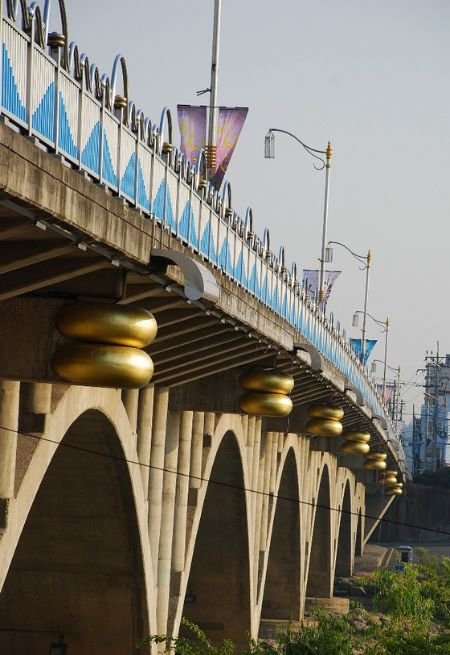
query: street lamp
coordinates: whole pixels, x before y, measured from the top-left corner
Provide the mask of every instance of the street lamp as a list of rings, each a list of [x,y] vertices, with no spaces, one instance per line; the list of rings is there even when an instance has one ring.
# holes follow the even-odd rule
[[[388,316],[385,321],[378,320],[368,312],[366,310],[365,315],[371,318],[376,324],[380,326],[381,330],[380,331],[385,334],[384,357],[383,365],[383,399],[385,394],[386,382],[386,368],[388,367],[387,362],[388,341],[389,327],[390,325]],[[358,310],[353,314],[352,325],[353,327],[357,327],[358,325],[359,314],[363,314],[365,312]],[[372,372],[375,370],[372,362]],[[381,361],[379,360],[372,360],[375,361]]]
[[[360,360],[364,364],[366,345],[366,332],[367,308],[369,285],[369,276],[371,260],[371,251],[369,250],[366,256],[356,253],[343,243],[334,241],[329,241],[325,253],[325,258],[327,262],[331,262],[333,258],[333,251],[331,244],[340,246],[347,250],[362,266],[361,270],[366,270],[365,284],[363,319]]]
[[[396,368],[391,366],[386,363],[386,359],[384,362],[377,359],[373,359],[371,366],[371,371],[373,374],[376,370],[376,362],[382,363],[384,367],[383,388],[383,402],[385,402],[386,373],[386,367],[388,368],[397,374],[397,381],[396,385],[397,391],[396,403],[395,420],[395,426],[397,429],[398,423],[398,416],[399,412],[398,410],[399,404],[400,382],[400,365]],[[394,415],[391,417],[394,418]]]
[[[296,136],[286,130],[275,128],[270,128],[265,138],[265,158],[271,159],[275,158],[275,132],[286,134],[298,142],[304,149],[309,154],[316,159],[321,162],[321,166],[313,166],[318,170],[323,170],[325,167],[325,184],[324,203],[321,250],[319,279],[318,288],[318,295],[319,303],[322,303],[324,296],[324,290],[323,286],[324,276],[324,265],[326,261],[326,238],[328,214],[329,184],[329,179],[332,151],[330,142],[329,141],[326,150],[318,150],[307,145]],[[325,155],[325,161],[323,158],[317,155]]]

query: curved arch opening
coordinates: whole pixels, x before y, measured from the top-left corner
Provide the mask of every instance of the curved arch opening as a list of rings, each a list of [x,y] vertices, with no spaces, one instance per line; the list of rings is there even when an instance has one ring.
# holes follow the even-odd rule
[[[347,482],[345,490],[341,511],[336,560],[335,575],[341,577],[346,577],[351,576],[353,567],[352,538],[351,504],[350,497],[350,487]]]
[[[233,640],[239,651],[247,642],[246,634],[250,631],[250,596],[247,521],[247,513],[240,453],[233,433],[229,432],[224,437],[217,453],[208,486],[197,535],[183,612],[184,616],[200,626],[212,641],[216,642],[226,638]]]
[[[149,633],[143,564],[134,502],[129,474],[117,434],[104,415],[97,411],[88,411],[72,424],[52,460],[37,493],[19,541],[0,599],[0,652],[12,655],[40,655],[49,651],[49,644],[57,641],[62,633],[69,652],[87,655],[121,655],[134,652],[137,641]],[[84,449],[102,454],[88,453]]]
[[[331,521],[330,498],[330,490],[329,475],[327,467],[324,467],[321,479],[317,501],[317,505],[312,540],[311,540],[308,578],[306,594],[309,597],[319,597],[330,598],[332,594],[331,553]]]
[[[298,621],[300,617],[300,513],[297,470],[294,454],[291,449],[286,459],[280,485],[272,534],[264,592],[261,620],[291,620]]]

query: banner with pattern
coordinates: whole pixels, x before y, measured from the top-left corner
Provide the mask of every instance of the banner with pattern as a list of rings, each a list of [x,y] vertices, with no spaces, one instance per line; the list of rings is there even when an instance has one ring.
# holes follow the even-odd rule
[[[316,297],[317,295],[319,283],[319,276],[320,272],[319,270],[303,269],[303,279],[302,286],[307,292],[307,293]],[[341,271],[336,271],[324,270],[323,287],[324,293],[323,302],[326,304],[330,296],[334,284]]]

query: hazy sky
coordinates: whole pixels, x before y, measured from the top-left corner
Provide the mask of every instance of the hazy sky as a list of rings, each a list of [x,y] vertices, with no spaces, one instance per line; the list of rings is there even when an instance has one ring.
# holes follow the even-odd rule
[[[402,365],[402,380],[409,380],[422,365],[426,349],[435,350],[438,339],[442,353],[450,352],[448,272],[450,193],[450,1],[439,0],[223,0],[218,103],[251,108],[227,176],[232,186],[234,208],[241,214],[251,205],[258,235],[268,226],[274,252],[284,243],[289,265],[295,259],[299,268],[317,268],[321,240],[324,174],[313,169],[312,160],[289,136],[277,135],[276,160],[263,159],[264,136],[270,126],[292,131],[309,145],[322,150],[331,139],[334,153],[332,162],[328,238],[343,242],[359,253],[373,252],[368,311],[379,319],[391,319],[388,361],[392,366]],[[209,86],[214,0],[136,0],[126,3],[97,0],[88,4],[66,0],[70,36],[105,73],[110,73],[115,54],[122,53],[128,62],[130,98],[153,120],[158,122],[162,107],[169,106],[175,114],[177,103],[198,104],[195,91]],[[361,336],[351,325],[353,310],[362,309],[364,276],[351,256],[336,246],[333,267],[343,271],[334,288],[329,308],[353,336]],[[375,324],[369,323],[368,338],[381,338],[373,356],[383,359],[382,337]],[[421,388],[408,389],[404,398],[419,405]],[[58,28],[57,8],[53,9],[52,31]]]

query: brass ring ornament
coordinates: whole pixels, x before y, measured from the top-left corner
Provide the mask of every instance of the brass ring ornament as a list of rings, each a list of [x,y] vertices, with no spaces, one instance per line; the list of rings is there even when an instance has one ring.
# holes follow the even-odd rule
[[[368,455],[366,459],[371,460],[377,461],[381,461],[385,462],[387,458],[387,453],[373,452]]]
[[[370,448],[369,444],[361,442],[346,441],[341,445],[340,450],[347,454],[357,454],[364,455],[370,452]]]
[[[385,492],[385,494],[390,496],[393,495],[398,495],[398,496],[403,494],[403,490],[402,489],[397,487],[392,487],[394,488],[387,489]]]
[[[329,419],[339,421],[344,417],[344,411],[342,407],[336,405],[317,403],[309,406],[307,411],[309,418]]]
[[[333,419],[315,418],[311,418],[307,423],[305,427],[305,432],[310,435],[317,436],[338,437],[342,435],[343,428],[342,424],[337,420]]]
[[[286,395],[279,393],[267,393],[253,392],[249,391],[242,395],[239,402],[241,410],[245,413],[251,415],[271,417],[285,417],[291,413],[293,406],[291,399]]]
[[[365,469],[382,471],[386,469],[386,462],[381,460],[375,460],[367,459],[366,455],[366,460],[364,464]]]
[[[154,369],[152,360],[146,352],[140,349],[123,346],[108,345],[73,342],[64,345],[55,352],[52,359],[52,365],[57,374],[64,380],[73,384],[92,386],[124,388],[139,388],[145,386],[150,381]]]
[[[94,303],[75,303],[64,306],[58,315],[56,322],[58,330],[67,338],[85,342],[100,343],[127,346],[134,348],[143,348],[152,343],[157,333],[157,323],[151,312],[141,308],[129,305],[124,306],[92,302]]]
[[[347,431],[342,434],[343,439],[348,442],[362,443],[366,444],[370,441],[371,437],[370,433],[359,431]],[[366,451],[369,452],[370,449]]]
[[[276,369],[251,369],[243,374],[239,380],[240,385],[247,391],[254,391],[279,394],[289,394],[292,390],[294,386],[294,378],[290,375]]]

